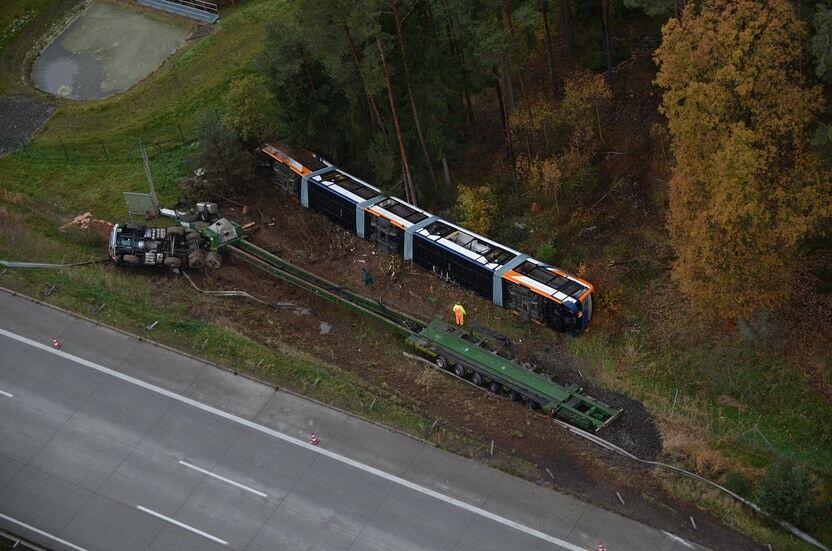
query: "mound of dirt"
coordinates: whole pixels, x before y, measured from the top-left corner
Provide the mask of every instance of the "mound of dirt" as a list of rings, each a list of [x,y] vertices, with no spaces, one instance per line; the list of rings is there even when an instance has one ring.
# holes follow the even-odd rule
[[[60,227],[60,231],[66,231],[70,226],[75,226],[83,230],[91,231],[101,236],[106,241],[109,237],[113,224],[107,220],[94,219],[89,211],[73,218],[70,222]]]
[[[583,387],[588,395],[609,405],[623,409],[623,413],[619,418],[599,432],[599,436],[641,458],[654,461],[662,451],[662,439],[654,419],[642,403],[627,396],[600,386],[584,378],[583,374],[576,368],[567,353],[554,353],[553,347],[545,347],[542,352],[529,353],[527,360],[535,370],[549,376],[559,383],[567,385],[573,383]]]
[[[32,137],[50,117],[56,109],[55,105],[46,104],[24,96],[0,96],[0,156],[18,149],[30,141]]]

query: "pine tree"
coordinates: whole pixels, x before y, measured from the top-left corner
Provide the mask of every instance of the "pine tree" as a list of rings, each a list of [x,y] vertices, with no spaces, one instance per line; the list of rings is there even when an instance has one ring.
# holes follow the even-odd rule
[[[809,127],[824,107],[820,88],[807,85],[802,73],[802,43],[807,33],[788,0],[703,0],[698,12],[690,2],[679,19],[671,19],[662,30],[663,41],[655,56],[660,68],[656,82],[665,89],[661,111],[667,116],[675,164],[669,192],[668,224],[671,242],[677,256],[672,273],[685,295],[704,312],[723,317],[748,317],[758,310],[774,308],[788,298],[800,266],[799,244],[816,229],[821,217],[831,214],[829,173],[809,148]]]

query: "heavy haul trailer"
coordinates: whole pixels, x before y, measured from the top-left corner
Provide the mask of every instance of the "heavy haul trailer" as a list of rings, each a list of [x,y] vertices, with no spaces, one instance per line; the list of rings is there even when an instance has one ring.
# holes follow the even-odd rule
[[[531,409],[543,409],[580,428],[597,431],[612,422],[622,411],[585,395],[577,384],[564,387],[484,348],[478,339],[437,319],[429,324],[311,273],[243,239],[226,246],[231,255],[263,271],[368,318],[373,319],[406,339],[411,346],[434,359],[438,366],[451,371],[459,377],[470,377],[476,384],[488,386],[491,391],[499,393],[507,392],[514,401],[525,400]]]
[[[497,305],[516,311],[522,317],[561,332],[579,333],[588,327],[593,313],[594,289],[590,283],[451,223],[394,197],[307,152],[266,145],[259,150],[264,164],[271,168],[274,182],[281,189],[299,197],[302,206],[319,212],[356,235],[371,241],[382,251],[398,255],[419,265],[445,279],[473,291]]]
[[[586,395],[578,385],[572,384],[566,387],[560,385],[480,346],[472,340],[472,335],[452,327],[440,320],[434,320],[423,328],[418,334],[411,335],[406,342],[433,358],[438,367],[451,371],[460,378],[469,377],[475,385],[488,387],[495,394],[508,393],[513,402],[525,400],[530,409],[542,409],[569,423],[584,429],[597,432],[613,421],[622,413],[622,409],[614,408]]]

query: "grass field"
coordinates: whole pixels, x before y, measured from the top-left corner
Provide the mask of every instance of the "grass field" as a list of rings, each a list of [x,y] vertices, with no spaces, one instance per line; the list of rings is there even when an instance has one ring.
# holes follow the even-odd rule
[[[119,221],[125,216],[121,192],[146,190],[145,178],[135,148],[139,136],[149,144],[159,199],[168,204],[180,195],[175,180],[186,173],[195,122],[204,111],[223,110],[221,100],[230,82],[248,71],[262,41],[265,22],[284,14],[289,2],[270,0],[247,0],[225,10],[216,33],[187,44],[156,72],[124,94],[93,103],[64,102],[27,150],[0,159],[0,257],[51,261],[95,257],[101,244],[76,233],[59,233],[57,227],[80,212],[91,211],[95,217]],[[785,358],[747,342],[719,338],[681,343],[657,337],[646,329],[638,334],[601,328],[568,343],[575,356],[598,381],[645,401],[668,435],[685,435],[689,442],[679,444],[678,461],[717,479],[730,471],[757,472],[779,454],[790,455],[822,476],[827,497],[832,495],[832,423],[828,408],[791,369],[783,369]],[[266,348],[227,328],[190,318],[185,307],[171,306],[149,293],[136,292],[136,277],[100,265],[71,271],[6,273],[15,287],[34,295],[49,284],[60,289],[48,300],[86,315],[95,304],[111,305],[98,315],[103,321],[135,332],[154,320],[161,320],[155,339],[190,351],[208,339],[204,353],[211,359],[345,408],[388,422],[418,435],[426,435],[426,420],[401,403],[385,398],[369,413],[367,406],[377,394],[354,376],[280,345]],[[48,7],[48,0],[6,0],[0,12],[0,34],[6,32]],[[678,484],[670,490],[719,511],[712,497]],[[0,50],[17,38],[16,46],[29,39],[18,29],[0,38]],[[0,64],[0,92],[14,82],[7,65]],[[758,439],[739,435],[756,425],[774,450]],[[832,540],[832,520],[827,518],[817,535]],[[627,313],[633,323],[646,316],[642,310]],[[634,295],[645,292],[642,284],[625,290]],[[320,381],[313,391],[310,384],[318,377]],[[796,550],[802,546],[783,543]]]

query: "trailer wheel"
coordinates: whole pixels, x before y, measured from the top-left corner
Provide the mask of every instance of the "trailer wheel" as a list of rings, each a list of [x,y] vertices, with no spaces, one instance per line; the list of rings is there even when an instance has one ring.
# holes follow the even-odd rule
[[[492,381],[489,386],[490,391],[495,394],[500,394],[502,390],[502,384],[499,383],[495,381]]]
[[[464,366],[460,364],[456,364],[453,366],[453,370],[454,374],[461,378],[464,378],[466,374],[466,370]]]
[[[167,235],[170,236],[183,236],[185,233],[185,227],[175,226],[167,228]]]
[[[438,354],[435,360],[435,363],[439,368],[443,369],[447,369],[448,365],[448,363],[446,359],[442,356]]]
[[[472,381],[475,385],[480,386],[482,386],[485,382],[484,378],[483,377],[480,373],[476,372],[474,372],[472,376]]]
[[[211,251],[206,254],[205,259],[205,264],[208,268],[213,269],[219,269],[222,263],[222,258],[221,254],[217,252]]]
[[[512,389],[509,391],[510,397],[510,398],[513,402],[517,402],[521,400],[522,399],[522,395],[518,392]]]
[[[530,398],[531,399],[528,399],[527,405],[530,410],[539,410],[541,406],[538,402]]]
[[[122,258],[123,262],[129,265],[134,266],[139,266],[142,262],[139,256],[126,254]]]
[[[181,265],[181,259],[180,259],[176,257],[166,257],[163,262],[164,266],[171,268],[179,268]]]

